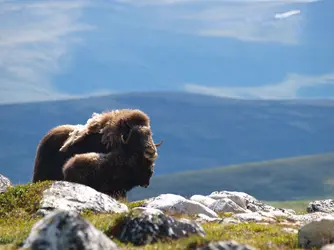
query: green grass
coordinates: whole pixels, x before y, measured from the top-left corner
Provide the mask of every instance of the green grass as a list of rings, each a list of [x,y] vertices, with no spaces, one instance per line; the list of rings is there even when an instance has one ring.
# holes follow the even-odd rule
[[[307,213],[306,209],[308,205],[311,200],[299,200],[297,201],[262,201],[265,203],[269,205],[271,205],[278,208],[283,208],[292,209],[297,212],[297,214]]]
[[[28,217],[33,214],[38,210],[41,197],[43,191],[50,186],[52,182],[51,181],[41,182],[42,183],[32,184],[30,183],[22,185],[16,185],[7,189],[8,190],[0,195],[0,220],[4,218],[19,217]]]
[[[213,191],[225,190],[234,191],[242,191],[251,194],[256,198],[260,200],[273,201],[296,200],[308,200],[334,196],[334,153],[327,154],[312,155],[306,156],[280,159],[268,161],[250,163],[221,167],[205,169],[197,171],[190,171],[166,175],[154,176],[150,185],[147,189],[137,188],[130,193],[129,198],[132,200],[136,200],[154,196],[163,193],[171,193],[178,194],[189,197],[194,194],[209,194]]]
[[[160,241],[156,243],[139,247],[131,244],[125,244],[119,241],[112,236],[117,226],[125,217],[126,213],[118,214],[107,213],[101,214],[88,211],[82,213],[82,216],[103,232],[119,245],[124,250],[144,249],[148,250],[159,249],[180,249],[189,250],[202,245],[210,241],[227,240],[235,240],[241,243],[249,244],[259,249],[298,249],[297,238],[296,234],[287,233],[282,230],[283,225],[276,223],[267,225],[252,223],[244,223],[236,225],[230,225],[215,223],[207,223],[202,226],[206,232],[206,236],[203,238],[199,236],[193,236],[177,240],[168,240]],[[36,184],[19,185],[9,189],[4,193],[0,195],[1,212],[0,215],[0,250],[8,249],[9,250],[19,249],[19,246],[29,234],[32,227],[41,217],[35,216],[41,196],[43,190],[50,186],[50,182],[44,182]],[[141,205],[142,201],[124,202],[131,208],[136,207]],[[285,203],[287,207],[296,205],[301,206],[302,202]],[[175,216],[177,218],[186,216],[180,214]],[[220,216],[232,216],[227,213]],[[280,202],[275,205],[280,205]]]

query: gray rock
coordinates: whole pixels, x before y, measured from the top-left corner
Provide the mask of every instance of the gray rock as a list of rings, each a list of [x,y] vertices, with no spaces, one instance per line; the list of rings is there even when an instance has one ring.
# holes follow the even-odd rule
[[[214,222],[221,222],[224,220],[221,218],[212,218],[206,215],[202,214],[197,214],[195,220],[197,222],[201,224],[205,223]]]
[[[6,191],[8,187],[12,186],[12,184],[10,180],[6,177],[0,174],[0,193],[2,193]]]
[[[256,201],[256,198],[243,192],[231,191],[214,191],[216,192],[212,192],[209,196],[211,198],[218,200],[225,198],[229,198],[241,207],[245,209],[247,208],[247,203],[249,203],[251,201]]]
[[[319,250],[334,250],[334,244],[328,244],[324,246]]]
[[[319,212],[330,213],[334,213],[334,200],[332,199],[328,199],[324,200],[321,200],[313,201],[308,204],[307,209],[306,209],[308,213]]]
[[[313,248],[320,248],[330,243],[334,242],[334,218],[331,216],[327,216],[311,222],[301,227],[298,232],[298,239],[299,245],[300,247],[308,249]]]
[[[262,214],[259,212],[255,212],[251,213],[241,213],[233,215],[233,218],[238,220],[242,222],[274,222],[276,221],[274,216],[270,216],[270,214],[266,215]]]
[[[315,212],[313,213],[312,213],[296,215],[289,216],[288,219],[290,221],[296,222],[301,226],[305,225],[313,221],[317,221],[323,218],[330,218],[334,219],[334,216],[330,214],[321,212]]]
[[[72,211],[81,212],[88,209],[89,210],[97,212],[109,212],[120,213],[129,211],[128,207],[124,204],[120,203],[106,194],[101,193],[90,187],[85,185],[63,181],[57,181],[52,184],[50,188],[46,189],[43,193],[43,195],[40,208],[37,213],[41,215],[45,215],[51,212],[56,209],[68,210]]]
[[[230,241],[225,241],[211,242],[208,244],[202,247],[196,248],[196,250],[256,250],[253,247],[245,244],[241,244],[236,241],[232,240]]]
[[[247,212],[244,208],[240,206],[232,200],[228,198],[223,198],[218,200],[217,200],[209,206],[209,208],[216,212],[223,212],[240,213],[245,213]]]
[[[160,240],[169,239],[177,239],[187,237],[191,235],[199,235],[203,237],[205,233],[202,227],[196,222],[185,219],[175,219],[162,213],[161,214],[155,213],[150,214],[146,212],[146,213],[133,214],[127,215],[118,225],[114,225],[116,229],[112,230],[113,236],[122,242],[131,243],[138,246],[148,244],[154,243]]]
[[[179,195],[171,194],[162,194],[158,196],[147,200],[146,200],[143,206],[147,207],[152,208],[158,209],[164,212],[167,212],[171,214],[177,214],[181,213],[189,215],[204,214],[212,218],[217,218],[218,216],[216,213],[206,206],[196,201],[189,200]]]
[[[59,210],[51,213],[39,221],[33,226],[30,234],[24,242],[23,248],[30,248],[33,250],[43,249],[44,250],[56,250],[60,249],[65,250],[107,250],[119,249],[116,244],[112,241],[104,234],[87,221],[82,218],[79,214],[73,211],[63,211]]]
[[[202,195],[194,195],[190,197],[190,200],[198,202],[208,207],[215,202],[216,202],[216,199],[214,199],[210,197]]]
[[[225,199],[227,198],[231,200],[235,203],[240,206],[240,208],[247,210],[250,212],[275,212],[287,215],[296,214],[295,211],[294,211],[290,209],[276,208],[272,206],[266,204],[258,200],[254,197],[248,194],[243,192],[229,191],[216,191],[211,193],[208,197],[218,200]]]

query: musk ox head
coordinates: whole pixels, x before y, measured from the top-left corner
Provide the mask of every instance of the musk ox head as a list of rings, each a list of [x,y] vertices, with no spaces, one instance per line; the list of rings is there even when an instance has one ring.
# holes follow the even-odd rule
[[[134,160],[131,165],[133,167],[134,177],[140,186],[146,188],[150,183],[150,179],[154,172],[154,165],[155,161],[158,156],[157,148],[163,144],[163,140],[156,145],[152,137],[152,132],[150,127],[146,126],[142,126],[138,126],[128,127],[128,131],[121,133],[121,142],[124,153],[130,157],[135,155]]]

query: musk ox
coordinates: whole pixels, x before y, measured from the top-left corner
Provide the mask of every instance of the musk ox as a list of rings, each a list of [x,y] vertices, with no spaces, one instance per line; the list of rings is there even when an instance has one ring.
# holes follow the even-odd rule
[[[124,109],[120,110],[106,111],[99,114],[94,113],[91,118],[87,121],[85,125],[60,125],[50,130],[41,140],[37,148],[34,166],[32,182],[48,180],[63,180],[62,167],[67,160],[76,154],[86,153],[91,152],[106,153],[110,152],[118,147],[122,144],[121,136],[126,137],[134,126],[138,125],[150,127],[150,119],[145,113],[137,109]]]
[[[152,138],[152,132],[150,128],[146,126],[134,126],[126,138],[122,134],[120,146],[108,153],[101,153],[93,152],[81,154],[77,154],[70,158],[64,165],[63,170],[64,180],[82,184],[92,187],[98,191],[109,195],[117,199],[122,198],[126,198],[126,192],[137,186],[148,187],[150,183],[150,179],[154,172],[154,166],[155,160],[158,156],[156,146],[160,146],[163,141],[156,145]]]

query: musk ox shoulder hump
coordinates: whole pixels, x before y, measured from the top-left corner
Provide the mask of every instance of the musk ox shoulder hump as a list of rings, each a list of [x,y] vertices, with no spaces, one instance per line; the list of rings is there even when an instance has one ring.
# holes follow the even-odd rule
[[[142,111],[138,109],[123,109],[117,110],[105,111],[101,113],[93,113],[91,117],[87,121],[85,125],[82,125],[75,130],[64,143],[60,150],[61,151],[66,151],[70,146],[79,141],[84,139],[84,137],[90,134],[97,133],[103,134],[102,143],[109,147],[114,143],[115,137],[119,137],[120,133],[120,129],[124,124],[125,121],[130,127],[138,125],[150,126],[150,120],[149,116]]]

